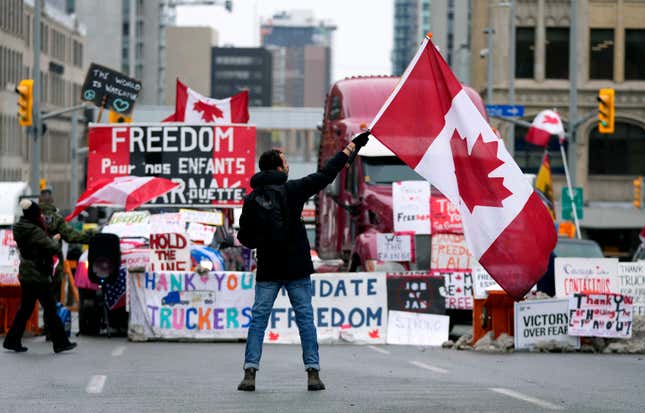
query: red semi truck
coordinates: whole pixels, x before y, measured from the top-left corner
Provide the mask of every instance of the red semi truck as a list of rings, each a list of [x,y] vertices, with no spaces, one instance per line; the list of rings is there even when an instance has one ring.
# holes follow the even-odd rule
[[[332,184],[320,192],[316,200],[316,248],[320,257],[324,260],[342,258],[350,271],[372,271],[425,270],[430,269],[430,235],[415,235],[415,262],[396,263],[390,262],[380,264],[377,260],[377,233],[393,233],[392,181],[424,180],[376,139],[372,137],[351,166],[343,170]],[[369,124],[396,86],[399,77],[353,77],[336,82],[328,93],[324,111],[318,161],[320,167],[333,155],[347,145],[354,135],[360,132],[360,124]],[[472,88],[464,87],[482,114],[486,116],[483,100]],[[442,196],[434,191],[432,196]]]

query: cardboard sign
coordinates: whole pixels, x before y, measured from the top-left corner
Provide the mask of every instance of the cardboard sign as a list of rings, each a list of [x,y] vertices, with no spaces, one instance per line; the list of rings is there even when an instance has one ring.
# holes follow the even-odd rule
[[[576,294],[569,297],[569,325],[568,334],[576,336],[585,336],[630,338],[632,334],[633,301],[631,297],[617,294]]]
[[[130,318],[128,327],[130,340],[165,339],[190,339],[194,340],[231,339],[246,338],[251,318],[251,309],[253,304],[255,282],[253,273],[243,272],[213,272],[203,275],[187,272],[131,273],[129,286],[130,294]]]
[[[89,185],[101,178],[112,178],[126,175],[163,177],[179,183],[179,187],[151,202],[160,205],[187,206],[198,204],[203,205],[242,206],[244,194],[251,192],[250,179],[254,172],[256,138],[255,127],[249,126],[162,124],[133,124],[124,125],[92,125],[88,134],[89,145],[87,181]]]
[[[0,232],[0,285],[6,285],[19,286],[19,281],[18,276],[20,260],[19,252],[13,236],[13,231],[10,229],[2,229]]]
[[[472,255],[468,249],[463,235],[451,234],[434,234],[431,240],[431,269],[436,270],[470,270],[472,267]]]
[[[392,184],[393,209],[393,223],[395,232],[412,232],[416,234],[430,234],[430,184],[426,181],[399,181]]]
[[[443,277],[435,277],[427,273],[403,273],[391,274],[387,273],[387,282],[388,310],[425,313],[445,314],[445,299],[440,292],[444,285],[444,281]]]
[[[562,298],[570,296],[576,293],[599,293],[604,294],[618,292],[618,259],[612,258],[555,258],[555,278],[556,296]]]
[[[430,346],[439,346],[444,342],[448,340],[449,332],[449,316],[430,314],[425,314],[395,311],[389,311],[387,335],[387,344],[409,345]]]
[[[149,271],[153,272],[172,271],[181,272],[186,271],[190,271],[191,267],[190,250],[188,246],[188,241],[184,235],[177,233],[162,233],[158,234],[150,234],[150,243],[151,255]]]
[[[634,315],[641,316],[645,316],[645,262],[641,261],[642,262],[619,263],[618,282],[618,293],[624,295],[631,296],[633,299],[633,309]]]
[[[501,287],[499,285],[481,265],[477,262],[473,261],[472,273],[473,281],[473,295],[475,299],[484,299],[488,297],[487,290],[493,289],[497,290],[501,290]]]
[[[208,225],[221,226],[224,224],[223,213],[220,211],[204,211],[185,209],[180,209],[179,212],[182,220],[187,223],[195,222]]]
[[[185,233],[186,230],[185,221],[182,220],[180,213],[164,213],[160,214],[155,214],[150,217],[150,234],[169,233]]]
[[[579,338],[568,335],[569,316],[569,301],[566,299],[558,299],[556,300],[532,300],[520,302],[516,302],[514,308],[514,320],[515,324],[514,333],[514,343],[515,349],[528,349],[533,347],[540,342],[554,341],[572,346],[574,348],[579,348],[580,344]]]
[[[414,262],[414,238],[413,234],[391,234],[377,233],[377,257],[379,261],[407,261]]]
[[[462,220],[457,207],[452,204],[446,197],[439,195],[432,195],[431,198],[430,210],[431,214],[431,224],[432,234],[444,233],[459,234],[463,234]]]
[[[188,238],[192,241],[201,242],[205,245],[210,245],[213,240],[214,235],[217,229],[215,226],[207,225],[195,222],[191,222],[188,227],[187,232]]]
[[[92,63],[89,68],[84,81],[81,92],[81,96],[82,100],[91,102],[96,105],[124,115],[131,113],[142,86],[140,82],[121,73],[96,63]]]
[[[440,276],[444,278],[444,286],[441,290],[441,294],[445,297],[445,309],[473,309],[473,279],[471,271],[440,271],[434,270],[431,272],[433,276]]]
[[[312,302],[319,343],[349,342],[361,344],[366,343],[385,343],[387,324],[387,294],[385,273],[320,273],[311,275],[313,293]],[[300,342],[293,309],[290,304],[286,290],[282,289],[276,300],[269,320],[264,342],[292,344]]]

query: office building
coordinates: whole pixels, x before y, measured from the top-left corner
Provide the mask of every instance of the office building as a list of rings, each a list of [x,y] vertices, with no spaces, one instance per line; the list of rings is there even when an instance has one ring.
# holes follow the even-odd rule
[[[263,48],[213,47],[212,52],[212,66],[210,96],[219,99],[225,98],[236,94],[245,89],[249,90],[249,106],[271,106],[272,100],[272,53]]]

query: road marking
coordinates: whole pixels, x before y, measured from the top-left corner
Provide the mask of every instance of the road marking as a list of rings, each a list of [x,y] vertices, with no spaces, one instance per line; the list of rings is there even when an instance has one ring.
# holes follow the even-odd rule
[[[565,410],[562,406],[555,405],[555,404],[520,393],[509,389],[503,388],[489,388],[491,391],[511,397],[517,399],[536,405],[545,409],[554,410]]]
[[[107,377],[108,376],[102,375],[95,375],[91,377],[91,378],[86,387],[86,392],[90,394],[98,394],[102,393]]]
[[[111,355],[117,357],[123,355],[126,349],[126,346],[124,345],[119,345],[121,346],[117,346],[112,352]]]
[[[371,345],[367,346],[369,348],[372,350],[382,354],[388,355],[392,354],[387,350]]]
[[[438,373],[447,374],[449,371],[445,369],[429,365],[421,362],[415,361],[410,361],[409,363],[418,367],[431,371]]]

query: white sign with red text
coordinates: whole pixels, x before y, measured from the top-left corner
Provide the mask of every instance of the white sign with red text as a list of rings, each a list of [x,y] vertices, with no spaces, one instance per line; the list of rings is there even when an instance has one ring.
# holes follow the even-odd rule
[[[217,228],[215,226],[207,225],[202,224],[197,222],[190,222],[188,226],[187,232],[188,238],[192,241],[200,242],[206,245],[210,245],[212,241]]]
[[[614,258],[555,258],[555,279],[556,297],[564,298],[572,295],[576,293],[597,293],[602,294],[617,293],[619,289],[618,268],[618,259]]]
[[[451,234],[433,234],[431,241],[431,270],[470,270],[472,267],[472,255],[467,246],[463,235]]]
[[[417,234],[430,234],[431,229],[430,224],[430,184],[426,181],[400,181],[392,183],[393,214],[394,232],[413,232]]]
[[[20,264],[19,252],[13,237],[13,231],[9,229],[4,230],[0,230],[0,285],[19,285],[18,276],[19,262]]]
[[[149,267],[149,272],[161,272],[165,271],[176,272],[183,272],[190,271],[191,265],[190,251],[187,238],[183,234],[175,233],[162,233],[158,234],[150,234],[150,243],[151,255]]]

